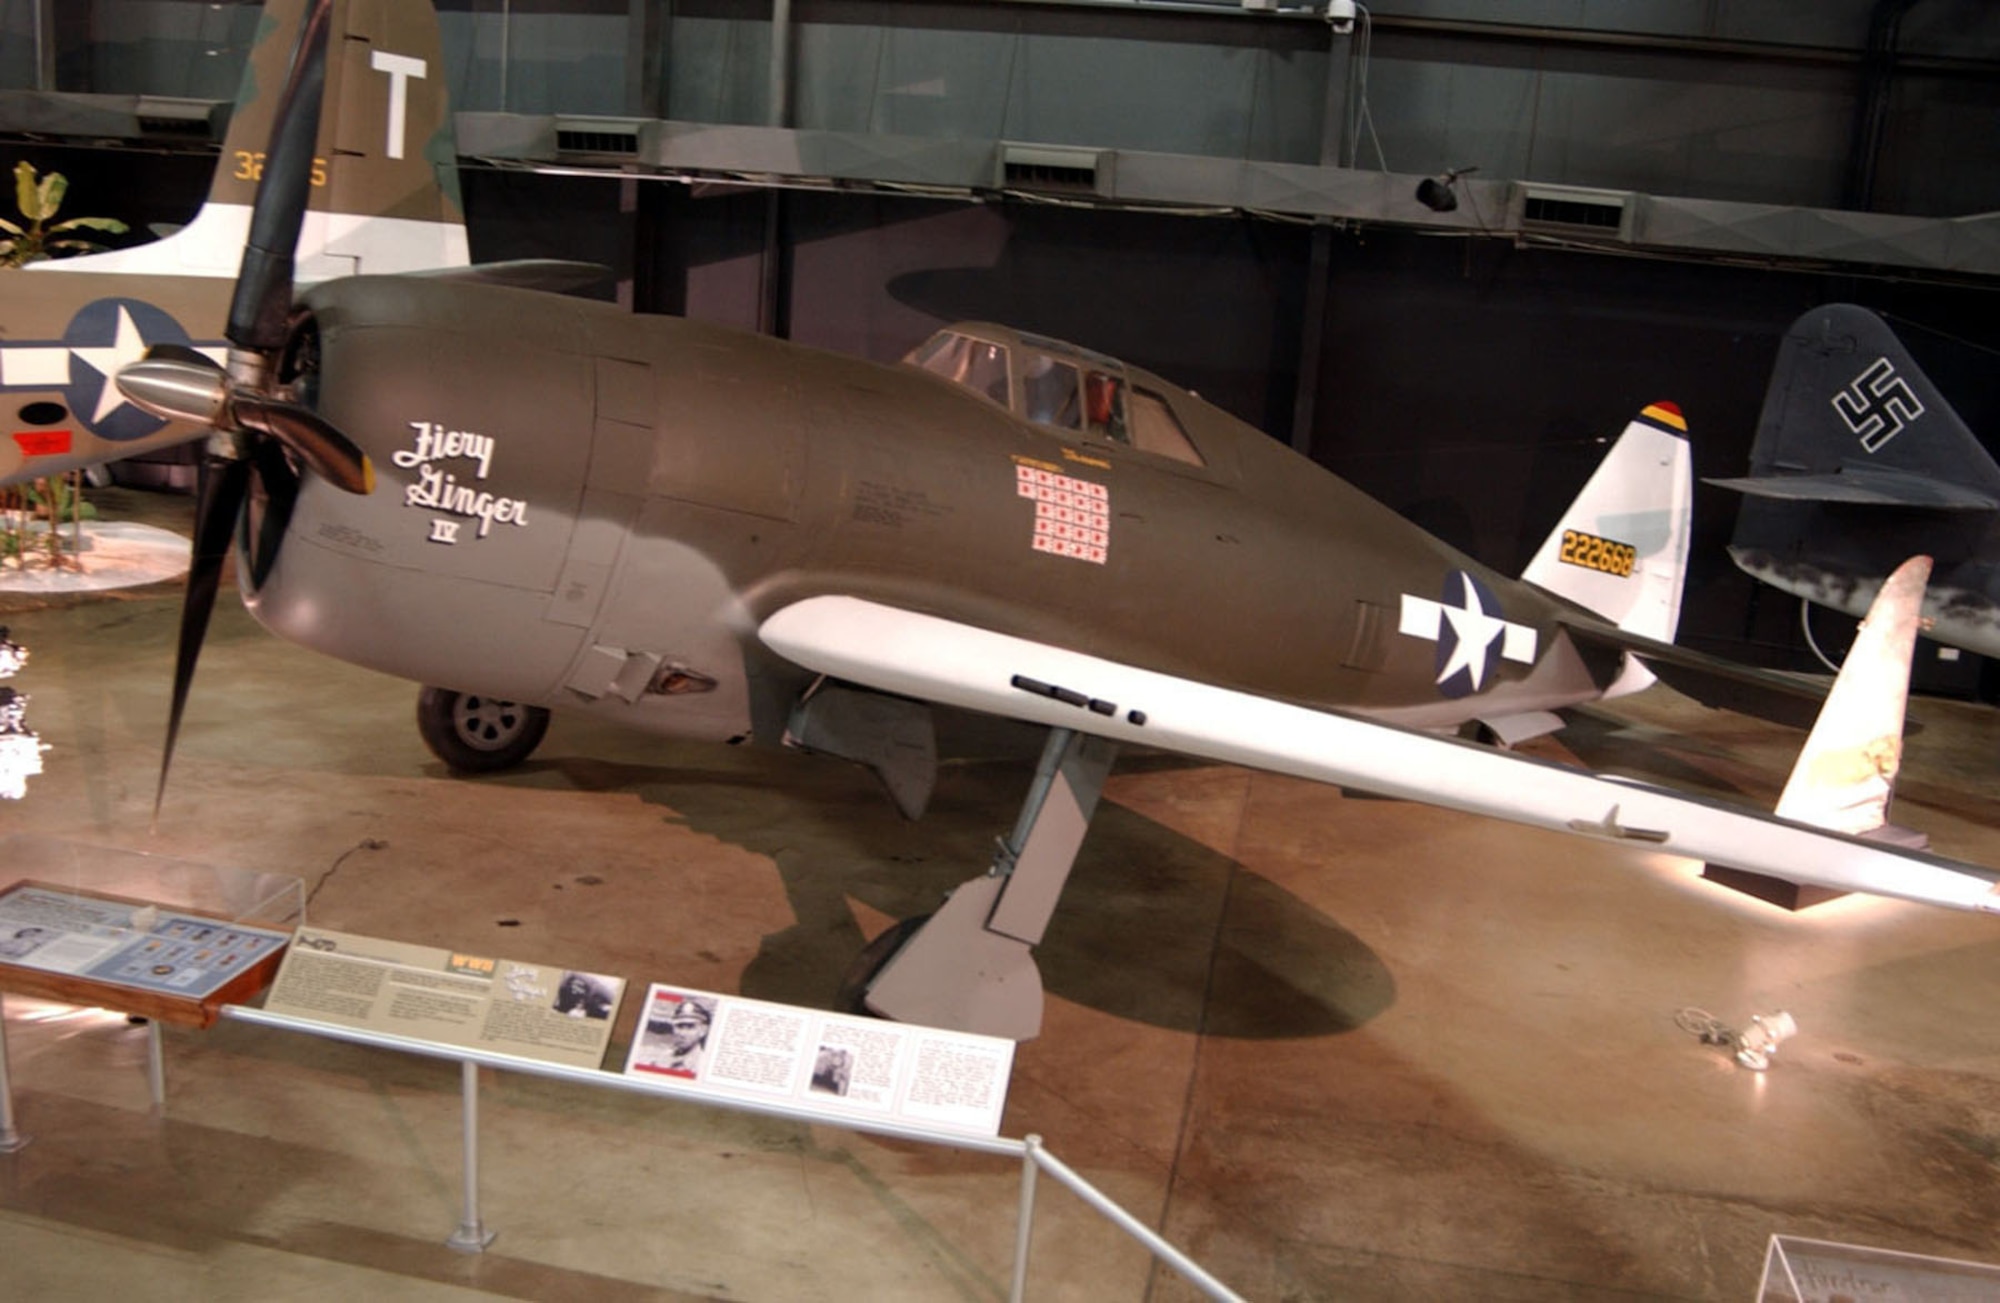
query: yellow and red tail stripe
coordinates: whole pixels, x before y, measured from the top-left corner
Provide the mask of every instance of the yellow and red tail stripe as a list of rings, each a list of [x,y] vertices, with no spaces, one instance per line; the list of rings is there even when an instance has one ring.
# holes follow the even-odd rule
[[[1687,431],[1686,420],[1676,403],[1662,401],[1650,404],[1643,409],[1640,415],[1640,419],[1659,428],[1685,435]]]

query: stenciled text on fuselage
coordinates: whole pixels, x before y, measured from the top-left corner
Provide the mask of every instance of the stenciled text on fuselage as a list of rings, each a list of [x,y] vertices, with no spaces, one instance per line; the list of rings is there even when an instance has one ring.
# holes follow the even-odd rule
[[[506,497],[461,481],[438,463],[461,461],[471,463],[476,481],[484,481],[490,473],[496,444],[492,437],[469,431],[452,430],[426,420],[408,422],[415,435],[414,447],[395,452],[391,458],[398,467],[417,471],[418,481],[405,488],[405,505],[478,520],[477,538],[486,538],[494,524],[528,525],[526,500]],[[457,522],[435,520],[429,540],[453,544],[457,541]]]

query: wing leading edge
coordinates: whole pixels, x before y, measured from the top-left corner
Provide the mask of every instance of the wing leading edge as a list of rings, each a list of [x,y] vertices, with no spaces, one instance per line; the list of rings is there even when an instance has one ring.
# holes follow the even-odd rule
[[[1563,832],[1626,841],[1684,857],[1718,861],[1793,881],[1975,911],[2000,912],[2000,872],[1745,810],[1670,790],[1179,678],[931,616],[845,596],[822,596],[799,601],[766,619],[759,634],[770,649],[809,670],[891,693],[1038,724],[1381,793]]]

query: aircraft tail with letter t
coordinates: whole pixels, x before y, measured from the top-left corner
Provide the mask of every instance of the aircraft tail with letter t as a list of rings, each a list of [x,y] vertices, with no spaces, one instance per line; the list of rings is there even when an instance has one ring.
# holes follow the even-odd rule
[[[203,433],[200,426],[162,420],[126,402],[110,377],[155,344],[192,348],[220,361],[226,349],[223,334],[278,103],[310,0],[269,0],[257,33],[206,203],[187,227],[147,245],[43,263],[0,284],[0,484],[20,482],[179,443]],[[330,9],[329,50],[309,203],[296,254],[297,279],[310,283],[347,275],[464,267],[469,261],[456,175],[456,151],[435,10],[426,0],[335,0]]]
[[[1912,555],[1932,555],[1936,564],[1924,602],[1925,635],[1942,643],[2000,656],[2000,468],[1878,315],[1854,304],[1831,304],[1808,311],[1786,331],[1766,395],[1746,477],[1709,481],[1744,495],[1730,549],[1737,566],[1759,580],[1804,599],[1860,617],[1898,564]]]

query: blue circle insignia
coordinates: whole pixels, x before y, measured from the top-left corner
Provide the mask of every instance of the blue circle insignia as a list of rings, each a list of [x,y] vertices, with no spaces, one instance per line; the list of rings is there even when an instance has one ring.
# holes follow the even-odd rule
[[[86,305],[73,316],[62,341],[70,356],[70,381],[64,392],[65,401],[76,420],[98,437],[115,443],[141,439],[164,428],[167,422],[129,403],[117,392],[113,378],[118,368],[142,356],[144,348],[163,343],[191,346],[193,342],[184,328],[165,311],[149,303],[131,298],[106,298]]]

